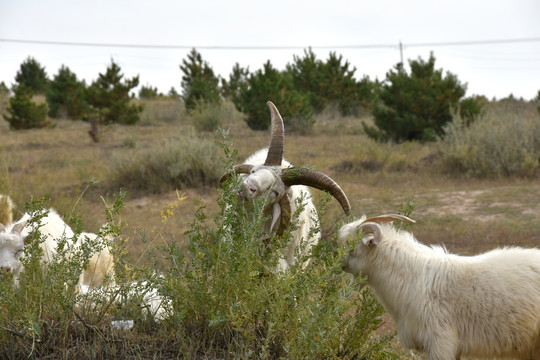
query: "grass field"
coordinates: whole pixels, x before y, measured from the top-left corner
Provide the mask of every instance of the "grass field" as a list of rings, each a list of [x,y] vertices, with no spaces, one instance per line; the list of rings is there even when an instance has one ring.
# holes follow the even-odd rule
[[[361,120],[372,122],[368,114],[361,118],[341,117],[329,111],[318,116],[313,130],[306,136],[286,132],[284,158],[296,165],[310,165],[326,173],[339,183],[347,194],[352,206],[352,216],[344,218],[336,201],[331,200],[329,213],[322,224],[324,234],[334,233],[339,223],[365,214],[371,216],[397,211],[409,200],[414,204],[413,218],[418,221],[412,230],[422,242],[444,244],[449,251],[462,254],[474,254],[502,245],[538,246],[540,242],[540,181],[539,176],[482,178],[449,171],[442,163],[439,143],[380,144],[368,139],[362,131]],[[86,231],[97,231],[105,220],[104,203],[111,203],[121,187],[128,191],[122,215],[124,238],[127,242],[128,257],[134,265],[148,265],[145,255],[150,248],[169,242],[172,236],[185,247],[183,234],[195,217],[195,210],[203,205],[210,216],[218,211],[217,200],[220,195],[219,184],[177,189],[188,198],[177,204],[176,188],[157,193],[130,189],[130,184],[114,184],[111,180],[113,161],[119,155],[129,156],[136,149],[151,148],[166,139],[182,141],[182,135],[194,133],[192,122],[179,102],[155,101],[146,103],[141,123],[135,126],[112,125],[103,129],[101,143],[93,143],[88,133],[89,124],[81,121],[54,120],[55,128],[18,131],[10,131],[7,122],[0,118],[0,193],[9,193],[18,207],[15,219],[20,216],[26,202],[50,194],[52,207],[63,215],[76,214],[83,219]],[[256,150],[268,145],[269,133],[249,130],[239,114],[232,109],[221,122],[221,128],[228,129],[232,148],[237,149],[240,162]],[[211,143],[220,139],[214,132],[197,135]],[[167,208],[175,213],[164,224],[162,213],[167,213]],[[314,189],[315,198],[323,195]]]

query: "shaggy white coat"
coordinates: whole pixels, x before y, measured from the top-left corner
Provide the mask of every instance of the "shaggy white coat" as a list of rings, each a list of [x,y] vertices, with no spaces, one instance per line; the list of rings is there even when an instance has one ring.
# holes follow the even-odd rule
[[[389,224],[378,225],[382,236],[377,246],[372,239],[373,235],[360,241],[344,260],[342,266],[344,270],[356,276],[367,276],[367,282],[396,323],[400,340],[408,348],[427,351],[430,360],[455,360],[462,356],[483,357],[503,357],[540,360],[540,250],[514,247],[499,248],[476,256],[461,256],[450,254],[443,248],[438,246],[429,247],[418,242],[410,232],[397,230]],[[344,241],[357,232],[365,217],[340,228],[339,240]]]
[[[39,227],[39,232],[45,239],[39,244],[43,252],[42,262],[44,266],[51,262],[57,251],[58,240],[63,238],[72,239],[75,235],[73,231],[53,209],[49,209],[48,214],[41,219],[39,224],[34,224],[30,226],[25,225],[28,220],[32,217],[26,212],[21,219],[15,223],[9,225],[4,229],[0,231],[0,267],[5,271],[12,273],[14,281],[18,284],[20,274],[23,269],[23,265],[21,261],[24,255],[25,240],[35,227]],[[79,285],[95,286],[100,285],[106,276],[113,277],[113,257],[110,253],[108,247],[104,246],[103,250],[94,254],[90,259],[88,267],[82,273],[79,280]],[[75,243],[68,239],[68,244],[71,244],[73,250],[78,249],[85,240],[97,238],[97,235],[92,233],[81,233]],[[24,228],[20,232],[15,230],[19,227],[24,224]]]

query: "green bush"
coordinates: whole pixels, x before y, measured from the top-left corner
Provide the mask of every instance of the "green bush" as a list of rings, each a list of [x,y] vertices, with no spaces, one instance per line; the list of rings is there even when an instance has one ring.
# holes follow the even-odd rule
[[[365,132],[371,137],[377,140],[390,140],[398,142],[411,140],[432,141],[443,134],[443,128],[445,124],[452,120],[451,108],[459,108],[460,100],[466,93],[466,85],[461,84],[456,76],[448,72],[444,77],[442,69],[435,70],[435,58],[432,53],[427,63],[421,59],[409,61],[411,73],[407,74],[402,63],[397,64],[394,70],[390,70],[378,94],[380,101],[375,104],[373,112],[377,129],[363,124]],[[473,119],[479,108],[472,106],[475,100],[471,98],[464,103],[465,117]]]
[[[263,69],[250,74],[246,84],[242,86],[239,95],[233,98],[233,102],[238,110],[246,115],[246,121],[249,127],[254,130],[268,130],[271,121],[266,103],[268,101],[272,101],[278,108],[283,118],[286,127],[290,130],[296,130],[304,132],[309,132],[314,124],[313,113],[308,94],[300,92],[294,88],[292,76],[290,73],[285,71],[281,72],[274,68],[269,61],[264,64]]]
[[[189,240],[189,251],[187,256],[174,246],[169,247],[171,268],[163,280],[162,293],[172,298],[175,316],[172,320],[176,332],[181,338],[179,351],[188,358],[196,358],[204,354],[210,358],[307,359],[399,359],[389,350],[388,337],[373,335],[381,322],[380,316],[383,310],[369,290],[355,296],[359,283],[343,272],[339,265],[345,249],[338,248],[335,241],[323,241],[315,248],[309,265],[303,270],[300,264],[305,260],[298,252],[298,263],[280,275],[274,273],[280,248],[284,247],[290,237],[290,231],[280,237],[275,237],[268,243],[260,241],[260,227],[266,217],[263,213],[264,199],[259,199],[248,211],[237,195],[238,178],[225,183],[223,194],[219,201],[220,211],[210,226],[202,209],[198,210],[196,219],[187,233]],[[293,225],[298,214],[292,214]],[[319,213],[324,214],[324,205]]]
[[[20,83],[14,90],[14,96],[9,99],[9,105],[7,109],[8,114],[4,116],[5,120],[10,124],[10,129],[16,130],[36,128],[42,128],[50,125],[50,122],[47,118],[47,103],[38,104],[32,101],[33,95],[33,90]]]
[[[212,186],[216,185],[223,171],[217,146],[211,141],[188,134],[184,134],[161,141],[154,146],[147,148],[126,149],[120,150],[113,154],[110,167],[110,178],[113,186],[156,193],[177,189],[192,187]]]
[[[529,106],[517,106],[513,102],[502,101],[488,106],[484,114],[475,122],[466,127],[467,121],[458,114],[454,114],[454,120],[448,124],[441,142],[441,146],[444,162],[449,170],[462,172],[480,176],[509,176],[513,175],[530,176],[537,174],[540,168],[540,122],[539,115]]]
[[[356,292],[362,281],[342,272],[338,263],[349,246],[338,248],[334,240],[322,241],[314,250],[310,264],[304,269],[295,265],[279,276],[273,272],[278,258],[278,249],[284,246],[290,235],[290,231],[265,243],[260,242],[260,229],[264,220],[262,199],[247,211],[237,195],[238,178],[230,177],[219,200],[220,211],[213,220],[207,219],[203,208],[197,209],[196,217],[185,236],[189,242],[188,250],[181,249],[176,238],[166,246],[148,254],[154,256],[158,268],[167,270],[165,276],[157,276],[149,269],[136,267],[126,261],[123,242],[115,242],[116,282],[119,286],[83,295],[77,293],[75,286],[80,271],[93,252],[93,244],[68,258],[64,257],[65,247],[72,239],[60,239],[60,251],[45,272],[40,263],[39,238],[30,242],[26,250],[26,270],[22,275],[19,287],[14,287],[9,276],[0,277],[0,345],[0,358],[71,358],[84,359],[107,358],[180,358],[327,359],[400,359],[389,342],[392,337],[376,335],[383,310],[370,291]],[[172,316],[160,322],[146,316],[137,295],[129,296],[126,290],[130,281],[145,278],[148,285],[138,287],[142,293],[150,287],[157,288],[160,294],[171,300]],[[106,210],[107,225],[101,235],[119,237],[119,229],[115,220],[123,208],[123,193]],[[130,331],[112,330],[111,320],[134,320],[134,328]],[[235,161],[235,152],[229,152],[225,145],[228,169]],[[44,203],[33,203],[32,207],[44,208]],[[177,205],[186,198],[179,196]],[[324,217],[324,203],[320,212]],[[293,224],[298,219],[292,215]]]
[[[219,104],[221,101],[219,86],[219,79],[214,73],[209,64],[203,60],[201,54],[192,48],[186,59],[182,60],[180,67],[183,73],[181,85],[182,87],[182,98],[188,111],[193,110],[198,102],[204,101],[213,104]]]
[[[76,74],[72,73],[69,68],[62,65],[57,75],[55,75],[48,88],[46,96],[49,107],[49,116],[55,118],[65,114],[72,119],[81,119],[88,110],[88,105],[85,98],[86,85],[84,81],[77,80]]]

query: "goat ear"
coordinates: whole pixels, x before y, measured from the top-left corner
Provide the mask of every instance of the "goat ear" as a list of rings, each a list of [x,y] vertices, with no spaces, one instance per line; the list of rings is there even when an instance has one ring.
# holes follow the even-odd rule
[[[0,225],[0,232],[5,232],[6,229],[5,224],[4,226],[1,222]]]
[[[362,238],[362,243],[366,246],[370,247],[377,246],[379,243],[379,241],[376,241],[373,235],[370,234]]]
[[[415,223],[416,221],[406,216],[398,214],[389,214],[385,215],[382,215],[371,218],[365,220],[365,222],[370,222],[374,223],[381,224],[387,223],[395,221],[402,221],[408,223]]]
[[[14,225],[11,231],[14,234],[21,235],[22,230],[23,230],[27,223],[27,221],[23,221],[23,222],[18,223]]]
[[[369,235],[365,237],[362,240],[365,245],[374,246],[379,244],[382,238],[382,234],[380,229],[379,224],[371,222],[366,222],[362,224],[361,223],[361,228],[364,234],[365,234]],[[369,240],[365,241],[366,238],[372,238]]]

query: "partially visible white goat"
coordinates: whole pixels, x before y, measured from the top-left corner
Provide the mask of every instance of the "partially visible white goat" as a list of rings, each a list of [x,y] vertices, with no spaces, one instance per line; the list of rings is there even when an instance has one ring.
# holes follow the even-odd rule
[[[238,194],[245,200],[252,200],[261,196],[266,197],[265,214],[271,218],[263,225],[262,236],[265,240],[276,234],[281,235],[288,226],[291,220],[291,214],[296,213],[300,202],[304,207],[298,218],[298,228],[294,230],[290,241],[284,250],[283,256],[278,267],[278,272],[296,263],[295,252],[303,241],[303,255],[308,254],[311,249],[320,240],[320,233],[315,233],[310,235],[310,231],[318,226],[318,216],[309,191],[308,186],[326,191],[336,198],[347,215],[350,213],[350,204],[345,194],[338,184],[329,177],[323,173],[305,168],[294,167],[288,162],[283,160],[284,144],[284,127],[282,118],[277,109],[272,102],[268,101],[267,104],[271,112],[271,136],[269,148],[260,150],[251,156],[242,165],[236,165],[232,171],[223,175],[220,181],[222,182],[233,172],[241,175],[243,179],[242,189]]]
[[[63,238],[68,239],[72,239],[75,235],[73,231],[53,209],[49,209],[45,215],[39,220],[39,224],[35,223],[27,227],[27,223],[32,216],[26,212],[18,222],[5,226],[0,223],[0,270],[4,272],[12,273],[15,283],[18,283],[20,273],[23,269],[23,265],[21,261],[24,254],[24,249],[26,244],[29,240],[29,234],[38,227],[40,235],[45,238],[40,244],[43,254],[42,262],[45,266],[52,261],[54,256],[57,252],[58,241]],[[106,276],[113,277],[113,258],[109,251],[108,246],[104,245],[100,251],[93,254],[86,269],[81,273],[79,281],[79,286],[85,285],[94,286],[101,284]],[[90,240],[95,242],[99,241],[96,234],[88,233],[81,233],[75,242],[68,240],[68,244],[72,247],[70,251],[74,251],[80,247],[83,242]]]
[[[341,228],[339,234],[340,241],[345,241],[361,229],[364,236],[344,260],[341,268],[357,277],[361,274],[367,277],[367,283],[395,321],[401,342],[408,348],[427,351],[429,360],[456,360],[463,356],[482,357],[504,357],[540,360],[540,250],[515,247],[500,248],[475,256],[461,256],[450,254],[440,246],[427,246],[419,243],[411,233],[396,229],[386,222],[394,220],[413,221],[405,217],[387,215],[366,220],[364,217]]]

